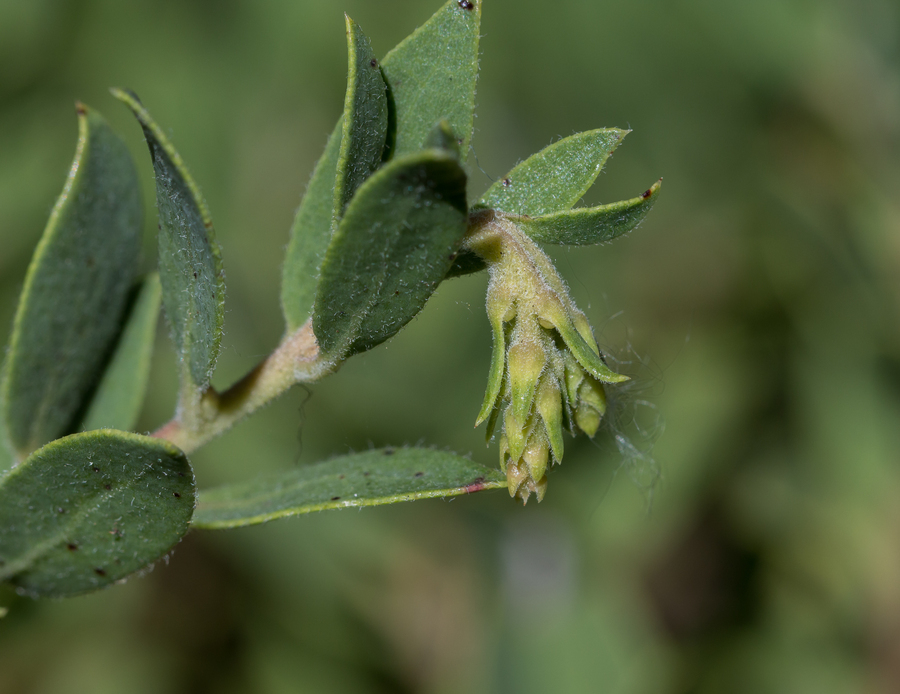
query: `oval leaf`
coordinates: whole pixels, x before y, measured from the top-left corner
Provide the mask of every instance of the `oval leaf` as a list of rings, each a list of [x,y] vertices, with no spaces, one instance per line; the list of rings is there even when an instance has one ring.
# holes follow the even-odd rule
[[[115,89],[111,92],[132,110],[142,127],[150,152],[155,175],[159,221],[159,270],[164,305],[182,365],[182,379],[202,390],[206,387],[214,369],[221,341],[224,316],[225,285],[221,257],[208,208],[180,156],[136,96],[132,93]]]
[[[185,455],[174,446],[163,440],[111,430],[75,434],[44,446],[0,480],[0,580],[8,580],[28,595],[62,597],[99,589],[125,577],[166,555],[188,529],[195,503],[193,474]]]
[[[78,105],[79,137],[76,155],[67,180],[29,267],[13,328],[0,401],[10,443],[21,457],[72,429],[119,332],[130,289],[134,282],[140,253],[142,214],[138,180],[128,149],[98,113]]]
[[[478,73],[478,52],[482,0],[467,2],[448,0],[428,21],[393,49],[382,61],[382,70],[389,89],[389,104],[391,123],[388,146],[390,159],[422,149],[436,123],[444,119],[461,139],[459,143],[462,152],[467,153],[473,129],[476,81]]]
[[[115,350],[107,366],[101,381],[93,397],[82,426],[83,430],[106,428],[128,430],[133,428],[141,409],[148,381],[161,299],[161,289],[158,275],[154,274],[146,279],[138,292]]]
[[[428,498],[455,496],[488,489],[507,488],[506,476],[498,470],[490,469],[458,455],[434,450],[411,448],[387,448],[339,457],[329,461],[241,484],[226,486],[202,492],[193,523],[195,528],[222,529],[257,524],[280,518],[328,509],[381,505]]]
[[[324,354],[343,357],[369,349],[391,337],[417,314],[446,274],[467,227],[465,190],[466,178],[455,155],[435,148],[389,162],[361,186],[346,212],[327,251],[319,284],[314,314],[314,332]]]
[[[499,210],[511,214],[539,216],[567,210],[577,203],[593,184],[609,156],[629,131],[612,128],[583,132],[563,139],[550,145],[519,164],[503,178],[492,185],[481,198],[476,207]]]
[[[630,231],[644,220],[656,200],[663,179],[659,179],[642,196],[595,207],[584,207],[539,217],[521,217],[514,220],[518,227],[536,241],[543,243],[554,243],[569,246],[583,246],[610,241]]]

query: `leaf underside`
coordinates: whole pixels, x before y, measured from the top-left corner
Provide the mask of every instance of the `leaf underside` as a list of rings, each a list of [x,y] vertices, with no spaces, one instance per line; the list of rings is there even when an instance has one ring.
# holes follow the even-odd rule
[[[165,555],[187,531],[196,501],[192,471],[183,453],[163,440],[111,430],[103,430],[72,435],[45,445],[0,480],[0,579],[12,582],[20,591],[33,596],[65,597],[99,589],[143,568]]]
[[[206,388],[213,372],[221,341],[224,318],[225,285],[220,251],[206,204],[180,156],[156,123],[134,94],[120,90],[113,90],[113,94],[131,108],[142,127],[150,152],[155,175],[159,221],[159,269],[163,302],[178,353],[183,365],[183,378],[187,377],[192,385],[200,389]]]
[[[83,431],[106,428],[128,431],[133,428],[141,409],[148,382],[161,298],[161,289],[158,276],[154,273],[145,279],[136,295],[130,312],[111,359],[93,396],[82,426]]]
[[[419,312],[449,269],[467,227],[465,191],[466,177],[456,157],[445,150],[426,150],[389,162],[361,186],[346,212],[327,251],[318,288],[313,327],[323,354],[344,357],[367,350],[392,336]]]
[[[537,242],[565,245],[591,245],[610,241],[634,229],[646,216],[656,201],[662,182],[658,181],[641,196],[619,202],[588,208],[579,208],[540,217],[517,218],[513,221],[530,237]]]
[[[140,251],[142,214],[137,174],[126,146],[95,111],[79,106],[79,144],[70,173],[28,270],[13,329],[0,399],[9,443],[21,456],[72,430],[120,330],[129,291],[135,279]]]
[[[498,470],[488,468],[455,454],[420,448],[384,448],[345,456],[311,466],[300,467],[279,475],[201,492],[199,505],[193,520],[193,527],[209,529],[223,529],[257,524],[280,518],[328,509],[381,505],[427,498],[455,496],[488,489],[507,488],[506,476]]]

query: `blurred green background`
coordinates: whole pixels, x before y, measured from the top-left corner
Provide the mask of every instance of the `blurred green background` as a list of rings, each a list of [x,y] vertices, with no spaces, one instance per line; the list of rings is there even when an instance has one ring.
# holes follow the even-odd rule
[[[81,599],[34,602],[0,588],[0,692],[23,692],[413,692],[810,693],[900,691],[900,195],[900,5],[891,0],[554,0],[488,0],[483,17],[482,64],[471,171],[474,195],[520,160],[561,136],[605,125],[634,129],[586,199],[589,204],[635,196],[664,175],[663,196],[641,229],[607,247],[554,251],[561,271],[607,349],[636,380],[618,395],[614,423],[593,441],[567,440],[566,463],[552,473],[546,501],[523,508],[499,492],[376,509],[323,513],[233,532],[192,534],[147,576]],[[269,352],[283,333],[278,300],[281,261],[293,212],[342,104],[346,64],[342,10],[354,17],[382,55],[436,10],[439,0],[142,0],[0,0],[0,338],[5,341],[26,267],[75,151],[77,98],[102,111],[133,149],[147,194],[146,267],[153,266],[155,217],[150,166],[138,126],[107,87],[132,87],[167,131],[204,189],[222,242],[228,282],[226,333],[215,383],[226,386]],[[481,401],[490,355],[490,334],[483,308],[485,275],[446,282],[407,330],[307,391],[299,389],[192,457],[202,487],[374,446],[416,443],[451,448],[494,466],[497,454],[471,426]],[[170,417],[175,391],[174,356],[161,323],[152,388],[140,427],[149,431]]]

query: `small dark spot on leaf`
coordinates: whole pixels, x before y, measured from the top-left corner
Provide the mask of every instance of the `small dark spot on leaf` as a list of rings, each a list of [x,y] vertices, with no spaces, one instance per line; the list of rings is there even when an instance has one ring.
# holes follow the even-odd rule
[[[474,3],[468,0],[458,0],[458,3],[461,8],[465,10],[470,10],[474,9]]]
[[[371,474],[370,471],[364,471],[363,475],[366,477],[367,477]]]
[[[181,494],[178,492],[173,492],[174,497],[177,498],[181,498]]]
[[[184,477],[185,475],[185,473],[183,472],[178,472],[178,476],[180,477]]]
[[[505,178],[502,180],[502,184],[506,187],[507,187],[511,186],[512,182],[509,178]]]
[[[345,479],[345,475],[344,474],[340,474],[342,475],[339,475],[339,479]]]
[[[398,291],[397,289],[395,292],[395,295],[399,295],[400,293],[399,289]]]
[[[456,258],[456,254],[454,253],[453,253],[448,256],[448,259],[452,261],[453,260]]]
[[[485,479],[484,476],[478,476],[473,482],[473,484],[480,484],[484,483]]]
[[[98,473],[100,471],[98,467],[94,466],[92,468],[93,472]]]
[[[94,258],[90,257],[88,257],[85,262],[86,262],[87,267],[90,268],[94,266],[95,262]]]
[[[198,273],[196,271],[192,273],[195,280],[196,279],[198,278]]]
[[[104,487],[105,490],[111,490],[111,485],[109,484],[105,484]]]
[[[644,199],[645,199],[649,198],[652,194],[652,190],[649,189],[643,193],[641,197]]]
[[[395,453],[395,449],[391,448],[387,448],[383,450],[384,455],[392,455]]]
[[[79,102],[77,102],[75,106],[76,112],[77,114],[82,116],[86,115],[87,111],[85,105]]]
[[[340,499],[341,497],[339,496],[335,496],[330,499],[333,501],[341,500]]]
[[[67,545],[67,549],[71,551],[75,551],[79,549],[78,548],[77,544],[73,543],[68,543]]]
[[[377,60],[373,58],[370,62],[370,64],[373,68],[377,68],[378,66],[378,62]]]
[[[94,571],[97,575],[102,576],[106,576],[106,572],[104,569],[100,568],[95,568]]]
[[[424,476],[424,472],[420,471],[418,472],[416,472],[414,476],[417,478]]]

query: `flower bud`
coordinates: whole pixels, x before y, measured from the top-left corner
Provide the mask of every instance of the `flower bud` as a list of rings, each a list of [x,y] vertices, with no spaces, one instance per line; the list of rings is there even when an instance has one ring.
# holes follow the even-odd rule
[[[478,253],[487,264],[490,275],[486,304],[494,335],[494,352],[484,401],[476,425],[487,419],[489,439],[503,409],[503,429],[500,439],[500,462],[507,475],[509,494],[526,502],[532,493],[541,501],[547,489],[546,471],[552,454],[554,463],[562,462],[564,421],[593,437],[607,409],[603,382],[612,383],[628,379],[610,370],[601,356],[588,321],[568,296],[567,290],[547,255],[506,217],[497,212],[479,215],[464,243],[466,249]]]

